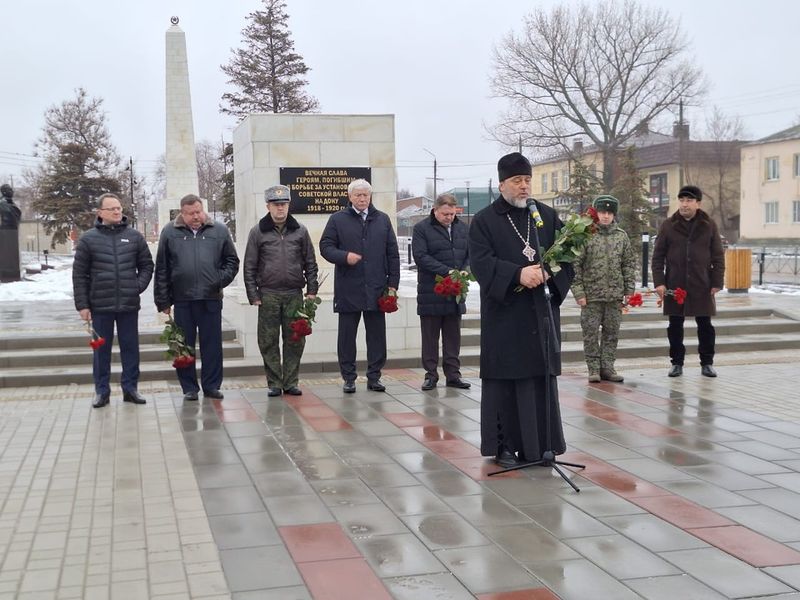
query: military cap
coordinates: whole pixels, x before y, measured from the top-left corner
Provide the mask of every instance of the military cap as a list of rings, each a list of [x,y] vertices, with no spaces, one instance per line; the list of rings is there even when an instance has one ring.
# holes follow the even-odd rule
[[[290,202],[290,190],[287,186],[281,185],[277,185],[269,188],[265,191],[265,202],[271,202],[286,203]]]
[[[596,198],[593,203],[593,207],[598,211],[609,212],[616,215],[618,211],[619,202],[615,197],[608,195],[601,195]]]

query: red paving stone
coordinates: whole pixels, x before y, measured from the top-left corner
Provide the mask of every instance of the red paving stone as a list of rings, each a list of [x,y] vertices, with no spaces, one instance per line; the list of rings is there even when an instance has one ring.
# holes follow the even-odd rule
[[[425,425],[421,426],[404,427],[403,430],[409,435],[415,439],[423,443],[430,442],[448,440],[454,440],[458,439],[457,437],[436,425]]]
[[[559,401],[564,405],[612,424],[651,437],[660,437],[683,434],[679,431],[653,422],[643,418],[586,398],[582,398],[571,394],[562,394]]]
[[[480,450],[465,441],[458,439],[438,441],[427,441],[422,443],[439,456],[449,461],[460,458],[470,458],[481,457]]]
[[[800,564],[800,552],[745,527],[737,525],[730,526],[687,529],[688,532],[716,547],[756,567],[796,565]]]
[[[279,527],[278,530],[286,545],[295,563],[311,562],[350,558],[362,558],[361,554],[350,539],[344,532],[338,523],[325,523],[321,524]]]
[[[261,421],[261,417],[251,408],[245,409],[221,410],[216,411],[220,421],[229,423],[236,422],[257,421]]]
[[[336,417],[338,416],[336,412],[326,405],[322,404],[314,404],[310,405],[299,405],[292,408],[301,416],[306,419],[324,417]]]
[[[423,415],[415,412],[405,412],[401,413],[383,413],[383,416],[393,424],[399,427],[426,426],[434,426],[436,425]]]
[[[676,495],[648,497],[631,497],[627,499],[651,513],[683,529],[706,527],[717,527],[733,525],[732,521],[710,510],[700,506]]]
[[[283,396],[284,402],[294,408],[301,406],[324,405],[321,399],[315,395],[311,394],[305,394],[301,396]]]
[[[424,378],[422,376],[409,369],[405,368],[399,368],[397,369],[383,369],[382,372],[385,375],[394,379],[400,380],[404,380],[418,378],[421,380]]]
[[[326,432],[352,429],[352,426],[348,422],[337,416],[331,416],[329,417],[319,417],[307,418],[305,419],[309,426],[318,432]]]
[[[453,458],[448,461],[471,478],[477,481],[506,478],[518,478],[523,476],[522,471],[518,470],[496,475],[490,477],[490,473],[493,473],[502,470],[493,460],[485,457],[475,457],[473,458]]]
[[[482,594],[476,596],[477,600],[559,600],[559,597],[546,588],[535,588],[506,592],[502,592]]]
[[[300,563],[297,566],[314,600],[392,600],[391,596],[382,583],[363,558],[357,558],[314,562]]]
[[[581,471],[581,475],[585,478],[625,498],[646,497],[672,495],[672,493],[658,486],[638,478],[622,470],[612,471],[593,472],[587,467],[586,471]]]

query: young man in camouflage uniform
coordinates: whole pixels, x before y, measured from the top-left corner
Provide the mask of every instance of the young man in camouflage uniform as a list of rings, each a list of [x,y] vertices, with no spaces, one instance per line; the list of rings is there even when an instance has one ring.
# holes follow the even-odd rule
[[[302,392],[298,386],[299,368],[305,342],[304,337],[292,342],[290,324],[295,318],[295,311],[302,306],[304,286],[307,298],[314,298],[318,290],[318,269],[313,246],[307,229],[289,214],[290,189],[278,184],[264,191],[268,214],[250,230],[245,254],[243,275],[247,295],[251,304],[258,306],[258,341],[266,372],[269,396],[278,396],[282,393],[301,396]],[[282,336],[283,364],[279,344]]]
[[[611,381],[620,383],[625,379],[615,371],[614,365],[623,304],[635,292],[637,260],[628,236],[615,222],[618,205],[617,198],[605,195],[595,199],[593,205],[598,214],[597,232],[592,236],[581,259],[575,262],[575,276],[572,286],[572,292],[581,309],[581,324],[584,342],[584,353],[589,372],[589,382]]]

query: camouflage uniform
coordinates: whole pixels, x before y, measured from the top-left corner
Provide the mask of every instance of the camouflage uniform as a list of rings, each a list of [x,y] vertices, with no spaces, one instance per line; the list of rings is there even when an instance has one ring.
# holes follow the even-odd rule
[[[268,387],[287,390],[297,385],[299,378],[299,369],[306,339],[302,336],[298,342],[289,341],[292,332],[289,326],[294,319],[294,312],[300,308],[303,301],[302,291],[284,293],[263,293],[258,311],[258,343],[264,364]],[[279,340],[282,336],[282,361]]]
[[[572,285],[572,291],[576,301],[584,297],[588,303],[581,309],[581,325],[583,334],[585,358],[590,374],[598,373],[602,369],[613,373],[621,318],[623,296],[632,294],[635,290],[637,261],[628,235],[613,221],[609,226],[598,225],[598,232],[591,237],[583,256],[575,264],[575,278]]]

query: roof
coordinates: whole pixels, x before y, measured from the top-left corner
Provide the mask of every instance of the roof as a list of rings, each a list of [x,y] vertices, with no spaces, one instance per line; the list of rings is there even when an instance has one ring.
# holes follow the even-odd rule
[[[655,145],[662,145],[677,140],[673,136],[650,131],[643,134],[638,134],[630,138],[630,144],[639,148],[643,148]],[[532,162],[533,166],[566,160],[574,157],[573,152],[561,151],[552,156]],[[585,155],[600,152],[599,147],[593,144],[582,147],[581,154]]]
[[[795,139],[800,139],[800,124],[770,135],[750,143],[749,145],[754,145],[774,142],[794,140]]]

